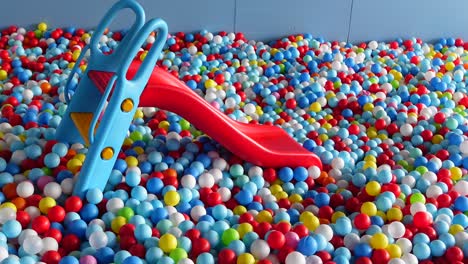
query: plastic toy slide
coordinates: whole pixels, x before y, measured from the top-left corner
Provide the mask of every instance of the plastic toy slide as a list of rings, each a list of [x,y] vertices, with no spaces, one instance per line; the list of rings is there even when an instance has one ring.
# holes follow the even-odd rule
[[[135,0],[121,0],[110,9],[91,38],[90,45],[84,49],[91,49],[87,69],[82,76],[71,101],[68,97],[69,83],[78,69],[73,69],[65,90],[69,106],[57,131],[58,140],[69,142],[83,142],[89,146],[88,154],[79,174],[73,194],[83,196],[90,187],[104,189],[137,107],[156,107],[176,113],[184,118],[218,142],[231,152],[243,159],[254,164],[267,167],[278,167],[317,166],[321,168],[321,161],[316,155],[305,149],[279,127],[239,123],[231,119],[205,101],[175,77],[155,65],[167,37],[167,26],[161,19],[153,19],[144,24],[144,10]],[[117,12],[124,8],[131,8],[137,16],[135,23],[115,51],[109,55],[102,54],[98,47],[99,39]],[[152,30],[158,30],[157,39],[143,61],[133,59]],[[83,50],[78,60],[82,60],[85,50]]]

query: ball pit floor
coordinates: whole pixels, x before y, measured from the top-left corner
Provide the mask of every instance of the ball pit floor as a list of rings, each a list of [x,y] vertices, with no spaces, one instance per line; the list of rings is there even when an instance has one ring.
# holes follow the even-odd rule
[[[87,147],[79,143],[67,144],[55,141],[55,131],[65,111],[64,85],[76,60],[92,33],[78,28],[49,28],[41,22],[34,31],[12,26],[0,31],[0,227],[0,263],[60,263],[67,264],[120,263],[127,264],[150,263],[168,264],[213,263],[265,264],[270,263],[466,263],[468,259],[468,180],[468,149],[467,90],[468,48],[461,39],[445,38],[433,43],[426,43],[416,38],[354,44],[328,41],[308,34],[293,35],[268,43],[246,39],[242,33],[177,33],[169,37],[158,65],[182,80],[199,95],[233,119],[243,122],[280,126],[305,148],[320,156],[324,168],[265,168],[246,163],[223,148],[176,114],[150,107],[137,110],[105,191],[91,188],[83,199],[72,195],[73,184],[86,157]],[[107,32],[101,38],[101,51],[112,52],[125,32]],[[139,56],[142,60],[156,37],[150,35]]]

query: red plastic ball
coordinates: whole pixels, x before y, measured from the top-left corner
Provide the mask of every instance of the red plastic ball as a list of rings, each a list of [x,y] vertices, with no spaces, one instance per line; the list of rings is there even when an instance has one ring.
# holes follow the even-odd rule
[[[49,264],[57,264],[59,263],[61,259],[61,255],[56,251],[50,250],[52,251],[49,251],[45,252],[41,259],[41,261]]]
[[[420,211],[413,215],[413,222],[416,228],[423,228],[428,227],[431,223],[432,225],[432,217],[429,213],[422,211]]]
[[[373,264],[372,260],[370,258],[366,257],[361,257],[357,259],[355,263],[358,264]]]
[[[354,219],[354,224],[357,229],[364,230],[369,228],[371,224],[371,220],[369,216],[365,214],[361,213],[357,215],[356,216]]]
[[[65,200],[65,210],[68,212],[79,212],[83,206],[82,201],[78,196],[71,196]]]
[[[296,100],[292,98],[290,100],[289,98],[286,102],[286,107],[290,109],[292,109],[296,108],[297,104]]]
[[[434,121],[439,124],[441,124],[445,122],[446,117],[444,113],[440,112],[439,112],[435,114],[434,117]]]
[[[209,252],[211,248],[209,241],[203,238],[196,238],[192,243],[192,248],[191,253],[193,256],[194,257],[199,257],[197,256],[203,253],[208,252]]]
[[[236,264],[237,260],[236,254],[233,250],[229,249],[223,249],[219,252],[218,257],[218,263],[221,264]]]
[[[32,220],[32,229],[36,231],[38,234],[42,234],[49,230],[50,226],[50,222],[48,218],[45,216],[41,215]]]
[[[390,259],[390,255],[388,251],[384,249],[375,249],[372,254],[372,256],[371,258],[373,263],[387,263]]]
[[[61,246],[65,251],[70,252],[78,250],[80,247],[80,240],[76,235],[72,234],[67,234],[69,235],[64,236],[62,240],[64,241],[68,241],[65,243],[61,243]]]
[[[62,239],[62,234],[60,230],[53,228],[51,229],[50,229],[43,235],[46,237],[51,237],[55,239],[59,244]]]
[[[57,205],[51,208],[50,208],[47,214],[51,222],[62,222],[65,218],[66,214],[65,209],[61,206]]]
[[[284,234],[280,232],[275,230],[276,231],[272,231],[268,234],[267,241],[268,245],[273,249],[279,249],[283,247],[285,243],[285,238]]]
[[[128,250],[131,255],[136,256],[140,258],[144,258],[146,253],[146,249],[143,245],[139,244],[134,244]]]
[[[463,251],[458,247],[452,247],[448,248],[445,254],[445,256],[449,262],[451,262],[462,261],[464,257]]]
[[[16,220],[21,224],[22,228],[26,228],[29,224],[31,220],[31,218],[29,214],[25,211],[18,211],[16,214]]]

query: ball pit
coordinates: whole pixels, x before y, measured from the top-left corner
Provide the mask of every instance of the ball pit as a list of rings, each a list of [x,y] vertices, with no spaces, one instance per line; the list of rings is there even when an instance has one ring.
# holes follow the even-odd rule
[[[248,123],[280,126],[306,148],[320,157],[325,168],[263,168],[249,164],[232,155],[179,116],[154,108],[140,108],[136,113],[105,191],[91,189],[83,199],[72,195],[73,184],[86,157],[87,147],[81,144],[66,144],[55,141],[55,131],[65,111],[64,86],[74,64],[93,33],[77,28],[51,28],[41,22],[34,31],[12,25],[0,32],[0,226],[0,263],[181,263],[296,263],[466,263],[468,259],[468,178],[468,134],[466,77],[468,66],[468,48],[461,39],[442,39],[432,44],[416,39],[361,43],[329,42],[309,34],[293,35],[268,43],[246,39],[242,33],[219,32],[177,33],[169,37],[158,65],[183,81],[212,105],[233,119]],[[101,39],[101,50],[111,52],[126,33],[108,31]],[[148,51],[156,37],[151,34],[143,48]],[[138,56],[144,60],[145,54],[143,50]]]

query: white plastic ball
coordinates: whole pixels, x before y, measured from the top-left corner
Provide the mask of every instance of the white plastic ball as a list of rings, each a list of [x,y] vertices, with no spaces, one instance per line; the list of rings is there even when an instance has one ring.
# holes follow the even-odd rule
[[[29,215],[31,219],[35,219],[37,217],[41,215],[41,213],[38,207],[33,206],[29,206],[25,208],[25,210]]]
[[[400,222],[396,221],[394,221],[388,225],[388,229],[387,230],[389,235],[393,237],[394,238],[400,238],[405,234],[406,228],[404,224]]]
[[[5,208],[0,208],[0,224],[3,224],[9,220],[13,220],[16,219],[16,213],[12,208],[8,207],[3,207]]]
[[[409,239],[405,238],[399,238],[396,242],[396,244],[400,247],[403,254],[411,252],[412,248],[412,243]]]
[[[315,255],[311,255],[311,256],[306,257],[306,264],[322,264],[323,262],[321,258]]]
[[[426,196],[429,198],[436,198],[442,194],[443,194],[443,191],[439,186],[435,185],[430,185],[426,191]]]
[[[408,253],[404,254],[403,254],[401,258],[406,264],[418,264],[419,262],[417,258],[414,254]]]
[[[413,203],[410,207],[410,211],[412,215],[416,214],[418,212],[426,212],[427,210],[426,206],[424,206],[426,205],[420,202],[417,202]]]
[[[198,181],[200,188],[204,188],[206,187],[211,188],[215,184],[214,179],[212,175],[208,173],[203,173],[203,174],[199,176]]]
[[[413,127],[409,124],[403,124],[400,128],[400,133],[404,136],[408,136],[412,135],[413,129]]]
[[[321,174],[321,169],[320,171],[319,167],[316,166],[312,166],[308,168],[308,175],[314,179],[315,179],[319,178]]]
[[[106,208],[108,212],[117,213],[120,209],[124,207],[124,202],[119,198],[114,197],[114,198],[109,199],[106,204]]]
[[[305,256],[301,253],[296,251],[292,251],[294,252],[289,253],[286,258],[285,263],[288,264],[306,264]]]
[[[38,236],[29,236],[24,239],[23,244],[22,246],[25,252],[31,255],[34,255],[40,253],[43,248],[44,247],[42,239]]]
[[[21,246],[22,245],[25,239],[29,236],[38,236],[38,234],[35,230],[31,229],[24,229],[26,230],[22,230],[18,238],[18,242]]]
[[[336,169],[340,169],[344,168],[344,160],[341,158],[337,158],[339,157],[335,158],[334,158],[331,163],[332,168]]]
[[[95,231],[90,235],[89,240],[90,245],[95,249],[97,249],[102,248],[106,246],[108,242],[108,238],[105,232],[101,231]]]
[[[72,194],[74,185],[74,181],[73,178],[66,178],[60,183],[61,189],[63,193],[68,195]]]
[[[457,192],[462,196],[464,196],[468,195],[468,182],[464,180],[461,180],[457,182],[453,188]]]
[[[333,237],[333,230],[329,225],[321,224],[314,230],[314,233],[322,235],[326,240],[326,241],[330,241]]]
[[[220,195],[223,202],[227,202],[231,197],[231,192],[228,188],[224,187],[222,187],[217,190],[217,191]]]
[[[34,194],[34,185],[29,181],[24,181],[20,183],[19,183],[16,188],[17,195],[23,198],[26,198]]]
[[[405,261],[399,258],[395,258],[391,259],[388,263],[389,264],[405,264]]]
[[[194,221],[198,221],[203,215],[206,215],[206,208],[205,210],[204,206],[199,205],[192,207],[190,214],[191,216]]]
[[[461,152],[466,155],[467,153],[468,155],[468,140],[466,140],[462,142],[459,147]]]
[[[194,264],[194,262],[189,258],[185,258],[180,260],[176,263],[179,264]]]
[[[2,247],[0,247],[0,262],[7,258],[9,255],[8,250],[6,248]]]
[[[43,190],[45,196],[49,196],[53,198],[54,199],[58,199],[62,193],[61,185],[55,182],[49,182],[49,184],[48,182],[44,188],[44,192]]]
[[[41,255],[48,251],[57,251],[59,246],[57,241],[54,238],[50,237],[46,237],[42,239],[43,248],[42,249],[40,252]]]
[[[250,251],[253,256],[257,259],[261,260],[267,258],[270,253],[270,248],[268,244],[265,240],[257,239],[251,244]]]
[[[353,250],[356,245],[356,244],[360,243],[360,239],[359,235],[358,235],[354,233],[349,233],[344,236],[344,240],[343,240],[345,247],[351,250]]]
[[[195,188],[196,184],[196,179],[193,175],[187,174],[188,175],[184,175],[181,179],[181,185],[185,188],[191,189]]]
[[[175,225],[173,226],[178,226],[181,222],[185,221],[185,219],[184,215],[178,212],[176,212],[174,213],[169,216],[169,220]]]

